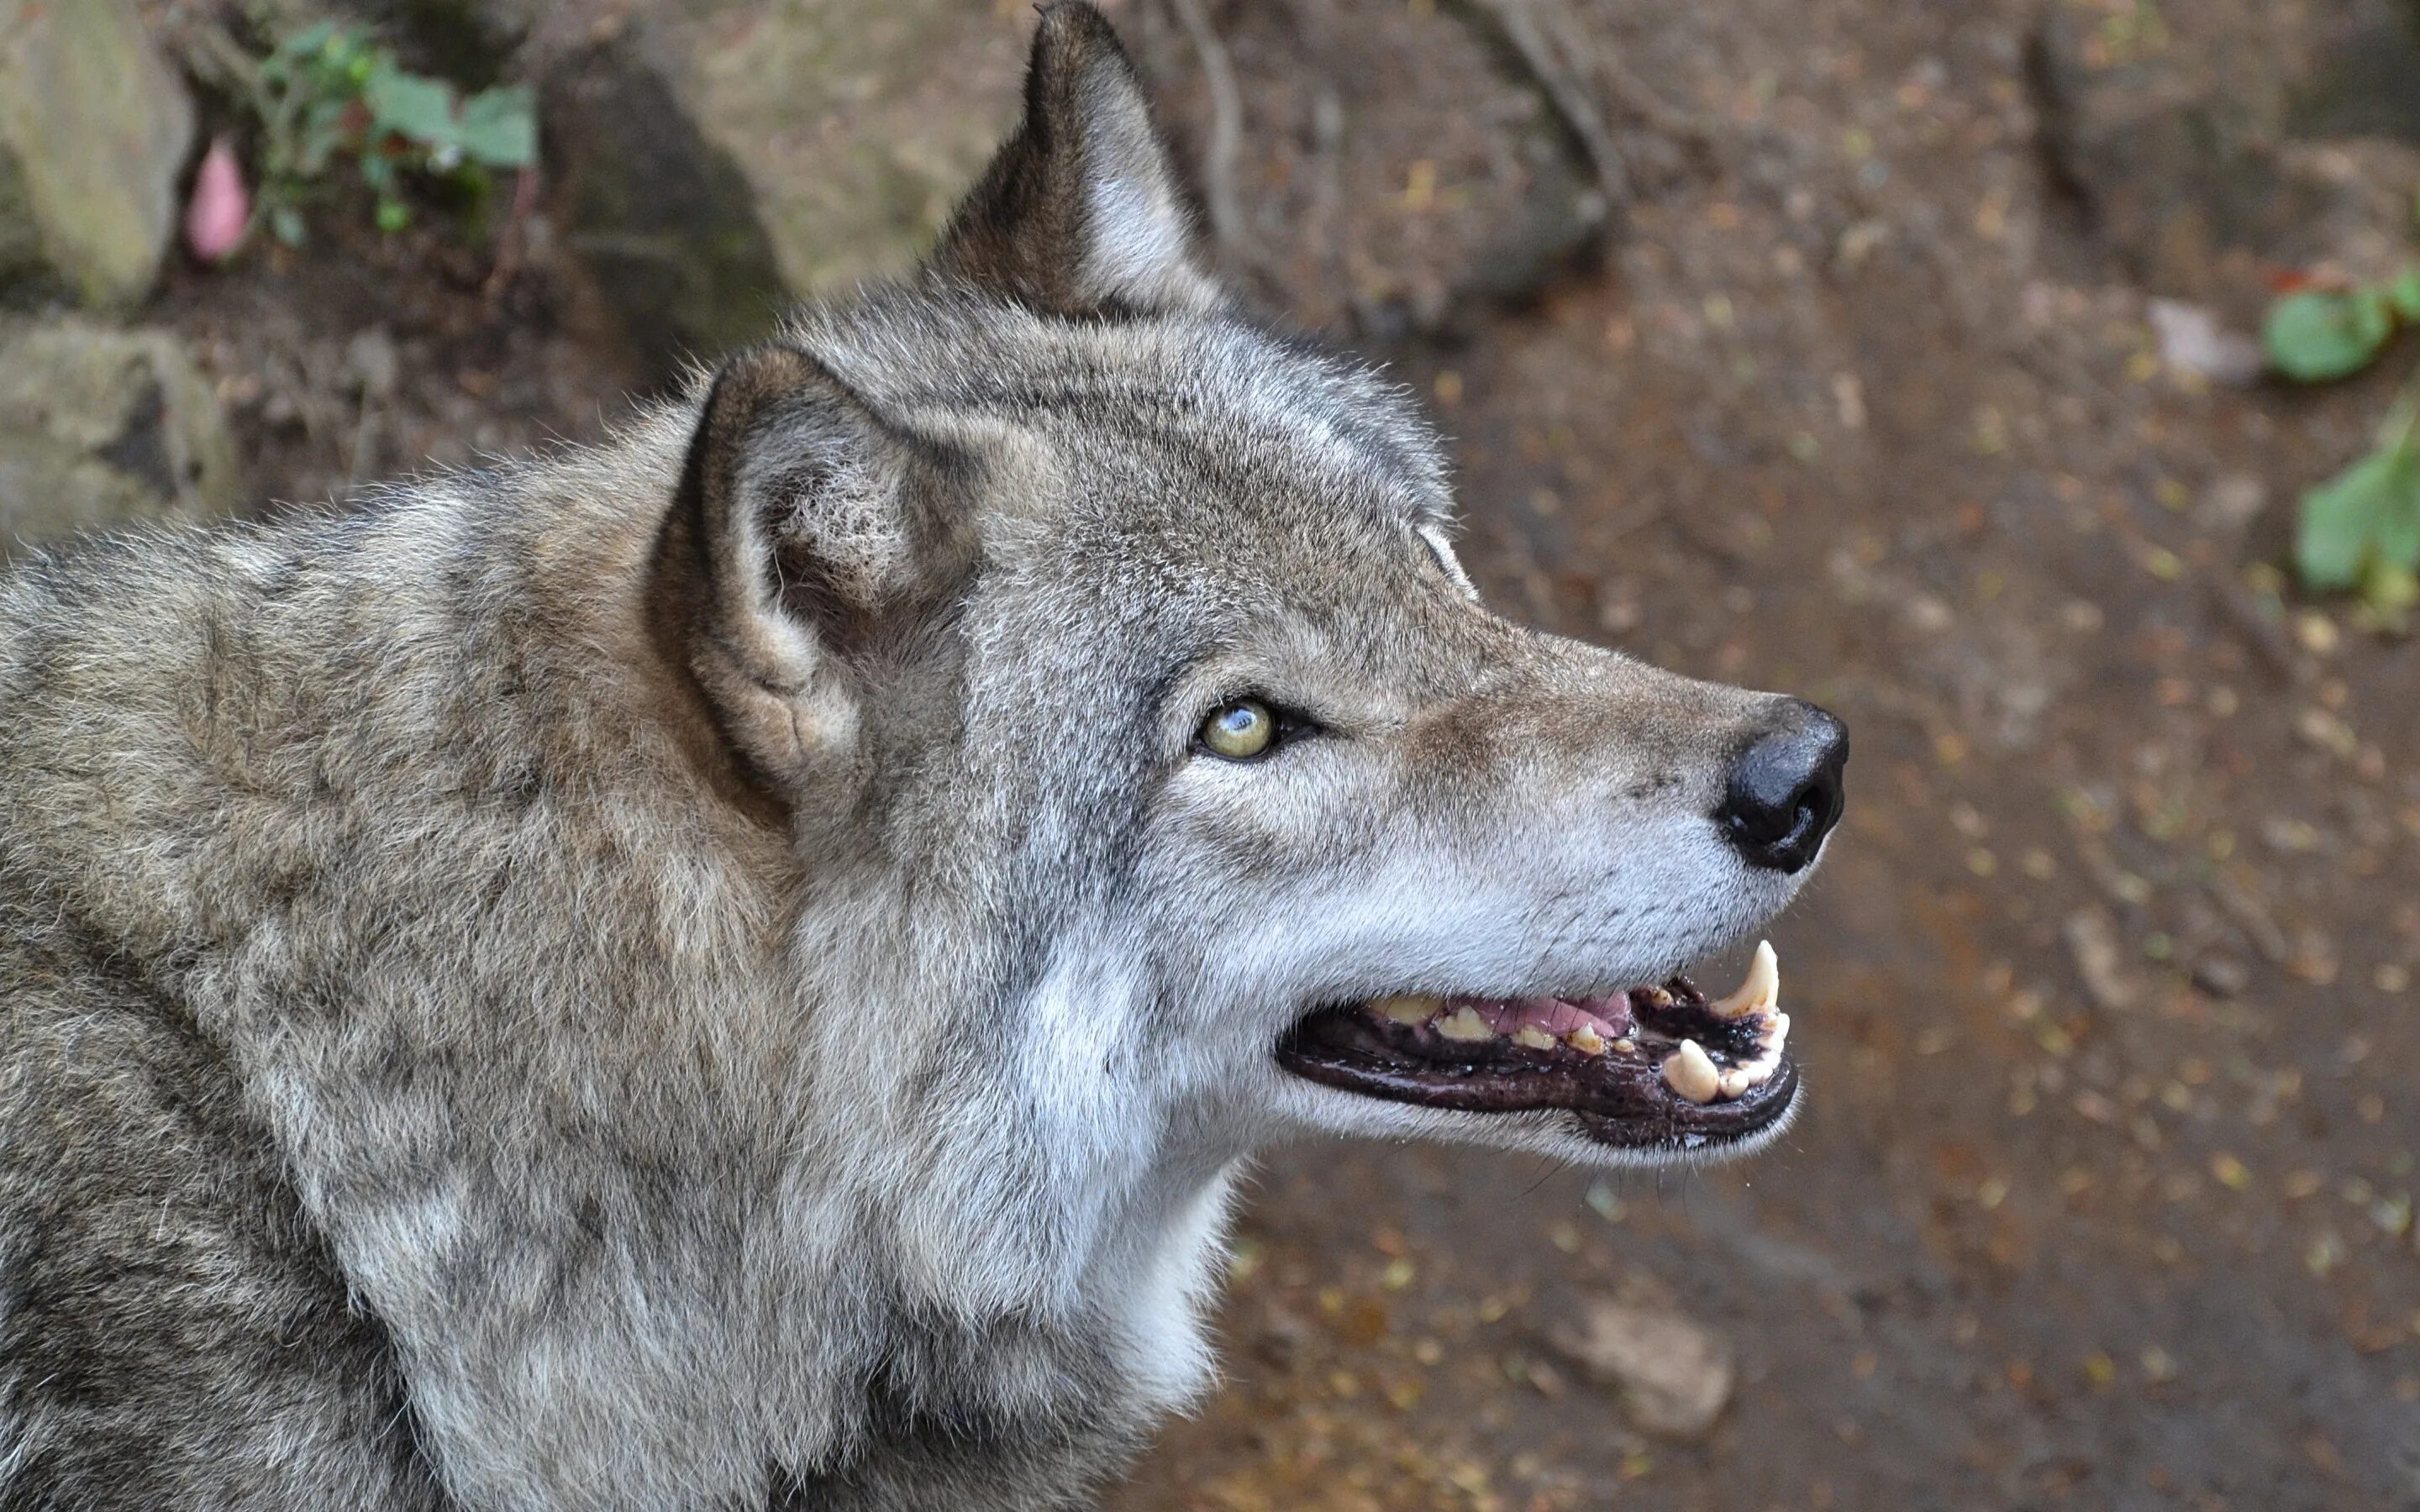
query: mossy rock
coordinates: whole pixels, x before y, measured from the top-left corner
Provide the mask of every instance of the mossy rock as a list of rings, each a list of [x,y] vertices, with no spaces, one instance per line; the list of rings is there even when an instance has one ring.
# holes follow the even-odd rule
[[[0,560],[22,547],[150,521],[205,520],[227,515],[239,502],[240,487],[234,450],[212,390],[174,336],[161,331],[119,331],[76,316],[0,324]]]
[[[151,286],[178,221],[178,179],[194,141],[194,113],[181,83],[151,49],[131,0],[0,0],[0,301],[23,306],[65,294],[94,307],[124,308],[141,301]]]

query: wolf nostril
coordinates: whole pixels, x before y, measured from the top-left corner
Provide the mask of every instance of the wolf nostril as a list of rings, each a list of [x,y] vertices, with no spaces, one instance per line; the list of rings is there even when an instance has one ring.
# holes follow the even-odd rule
[[[1744,749],[1730,773],[1724,800],[1714,816],[1742,856],[1755,866],[1793,874],[1811,862],[1843,810],[1843,771],[1850,748],[1846,728],[1837,717],[1804,701],[1787,700],[1780,717]]]

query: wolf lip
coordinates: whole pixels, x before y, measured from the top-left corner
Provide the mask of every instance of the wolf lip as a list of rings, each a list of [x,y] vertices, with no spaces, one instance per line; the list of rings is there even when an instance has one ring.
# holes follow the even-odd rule
[[[1704,1149],[1754,1134],[1784,1116],[1796,1097],[1797,1072],[1785,1048],[1790,1018],[1778,1011],[1778,963],[1767,944],[1761,947],[1741,988],[1720,1000],[1711,999],[1684,977],[1616,994],[1575,997],[1489,998],[1403,995],[1321,1010],[1298,1022],[1276,1049],[1279,1064],[1294,1074],[1348,1092],[1417,1105],[1480,1113],[1567,1111],[1600,1143],[1627,1148]]]

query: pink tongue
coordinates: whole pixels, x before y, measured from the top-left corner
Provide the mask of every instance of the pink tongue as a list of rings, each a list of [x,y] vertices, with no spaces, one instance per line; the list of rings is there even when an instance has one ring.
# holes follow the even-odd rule
[[[1490,999],[1467,1000],[1467,1005],[1480,1014],[1497,1034],[1509,1037],[1522,1027],[1536,1027],[1559,1039],[1587,1025],[1608,1040],[1627,1033],[1632,1023],[1627,995],[1616,994],[1575,1003],[1558,998]]]

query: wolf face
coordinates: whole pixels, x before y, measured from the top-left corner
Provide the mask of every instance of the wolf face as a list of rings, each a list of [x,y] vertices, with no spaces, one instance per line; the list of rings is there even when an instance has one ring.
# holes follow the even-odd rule
[[[802,957],[828,995],[861,995],[907,937],[918,941],[913,980],[883,993],[891,1093],[923,1139],[934,1212],[992,1211],[1004,1227],[1094,1224],[1048,1195],[1121,1190],[1146,1170],[1203,1172],[1294,1132],[1421,1134],[1618,1165],[1743,1151],[1781,1129],[1799,1095],[1767,950],[1744,992],[1717,1004],[1668,977],[1771,918],[1806,879],[1840,809],[1845,732],[1802,702],[1692,681],[1507,622],[1484,609],[1453,556],[1448,472],[1435,434],[1405,394],[1372,372],[1244,319],[1189,257],[1179,195],[1129,67],[1094,12],[1067,5],[1044,13],[1022,128],[970,199],[917,285],[809,316],[721,374],[690,454],[675,579],[695,594],[691,659],[746,771],[788,815],[814,903]]]
[[[1373,372],[1254,325],[1188,257],[1180,200],[1131,71],[1097,14],[1067,3],[1044,12],[1023,122],[918,277],[816,310],[600,447],[396,488],[348,516],[158,535],[15,564],[0,595],[0,1503],[90,1506],[1063,1508],[1127,1459],[1156,1415],[1209,1382],[1200,1316],[1237,1165],[1298,1133],[1426,1134],[1605,1163],[1708,1156],[1769,1138],[1799,1096],[1769,957],[1722,1003],[1663,978],[1779,910],[1813,865],[1840,805],[1841,730],[1805,703],[1687,681],[1491,615],[1454,562],[1444,462],[1419,412]]]

